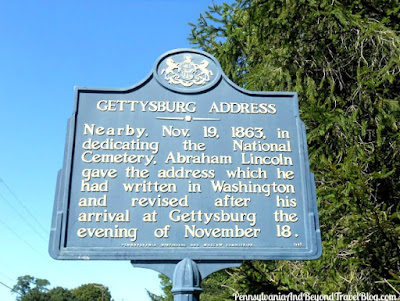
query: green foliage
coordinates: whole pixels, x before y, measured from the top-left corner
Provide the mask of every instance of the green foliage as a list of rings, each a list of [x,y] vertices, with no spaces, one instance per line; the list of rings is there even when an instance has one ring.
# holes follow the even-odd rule
[[[25,301],[34,300],[47,300],[43,297],[49,289],[45,288],[50,284],[49,280],[36,278],[29,275],[21,276],[17,278],[17,284],[13,286],[12,292],[18,294],[16,299]]]
[[[99,284],[86,284],[72,290],[72,294],[75,298],[76,301],[84,301],[88,300],[99,301],[110,301],[111,299],[111,295],[107,287],[104,286]]]
[[[48,294],[50,298],[51,301],[76,301],[71,291],[71,290],[66,289],[61,287],[56,287],[50,290],[49,290]]]
[[[16,298],[17,301],[89,301],[111,301],[111,294],[108,288],[99,284],[86,284],[74,289],[70,290],[60,287],[55,287],[50,290],[46,287],[50,285],[49,280],[36,278],[29,275],[18,277],[17,284],[13,287],[12,292],[18,294]]]
[[[303,292],[327,294],[338,291],[352,295],[362,291],[378,294],[400,292],[400,212],[400,40],[400,6],[398,0],[377,1],[371,0],[316,1],[312,0],[238,0],[232,4],[214,5],[193,24],[190,40],[194,45],[212,54],[218,59],[227,75],[237,84],[249,90],[276,91],[297,91],[299,95],[301,118],[306,123],[311,168],[315,174],[324,254],[319,260],[298,262],[292,261],[247,262],[241,267],[217,273],[203,281],[203,300],[228,300],[234,293]]]
[[[173,301],[173,296],[171,292],[172,287],[172,283],[170,281],[168,277],[162,274],[159,274],[159,276],[161,283],[161,287],[163,291],[163,295],[162,296],[158,296],[148,291],[148,295],[149,295],[151,301]]]
[[[19,300],[24,301],[52,301],[52,300],[49,295],[45,292],[41,291],[37,289],[32,289],[25,295]]]

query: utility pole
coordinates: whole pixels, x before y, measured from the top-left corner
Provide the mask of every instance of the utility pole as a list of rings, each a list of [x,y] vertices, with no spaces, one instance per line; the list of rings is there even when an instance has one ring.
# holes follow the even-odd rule
[[[102,285],[97,285],[99,286],[96,285],[95,287],[100,289],[102,294],[102,301],[104,301],[104,291],[108,288]]]

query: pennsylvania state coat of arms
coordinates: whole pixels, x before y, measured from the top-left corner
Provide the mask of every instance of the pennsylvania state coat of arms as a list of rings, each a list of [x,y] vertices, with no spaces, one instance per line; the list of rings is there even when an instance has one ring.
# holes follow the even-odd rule
[[[203,60],[198,64],[194,63],[190,55],[185,53],[183,62],[175,62],[173,59],[169,58],[166,60],[167,68],[161,70],[161,74],[165,74],[164,79],[170,84],[176,85],[180,84],[185,87],[190,87],[193,85],[203,85],[209,81],[210,81],[210,76],[213,76],[213,72],[207,68],[209,64],[208,60]]]

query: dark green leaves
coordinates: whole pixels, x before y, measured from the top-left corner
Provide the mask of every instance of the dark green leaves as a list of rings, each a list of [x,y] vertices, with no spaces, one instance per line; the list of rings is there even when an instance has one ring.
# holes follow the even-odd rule
[[[240,268],[209,277],[205,282],[205,288],[219,276],[220,291],[213,289],[221,301],[234,291],[243,293],[296,291],[328,294],[333,292],[354,293],[362,291],[373,293],[394,293],[400,291],[399,203],[400,195],[400,40],[400,6],[397,0],[380,1],[372,0],[341,1],[255,0],[239,0],[229,5],[213,6],[192,28],[190,42],[217,57],[228,76],[237,84],[250,90],[277,91],[297,91],[299,95],[301,117],[307,126],[310,163],[316,178],[323,245],[323,257],[317,261],[303,262],[275,262],[247,264]]]

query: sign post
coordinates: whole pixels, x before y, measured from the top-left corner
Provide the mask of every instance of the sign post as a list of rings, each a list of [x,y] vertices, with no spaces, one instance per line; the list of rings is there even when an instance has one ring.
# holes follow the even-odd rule
[[[299,117],[297,94],[292,92],[257,92],[244,90],[232,83],[223,73],[216,59],[205,52],[189,49],[179,49],[168,52],[159,58],[149,76],[137,85],[126,89],[75,88],[75,110],[68,123],[64,163],[58,177],[49,250],[51,256],[56,259],[75,259],[130,260],[133,265],[155,269],[171,277],[177,263],[174,280],[175,300],[189,300],[179,297],[192,289],[195,297],[200,291],[200,279],[219,269],[239,265],[242,260],[271,260],[275,259],[298,260],[317,259],[321,254],[321,245],[314,180],[309,168],[305,128]],[[179,282],[184,276],[192,272],[193,278],[190,283]]]

